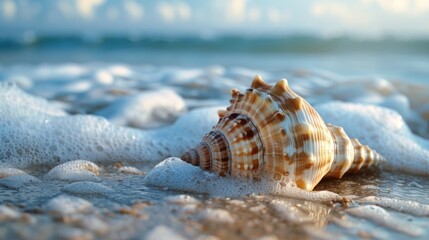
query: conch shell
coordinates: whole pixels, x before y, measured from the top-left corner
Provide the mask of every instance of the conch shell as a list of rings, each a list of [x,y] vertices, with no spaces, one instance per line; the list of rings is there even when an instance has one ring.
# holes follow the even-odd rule
[[[206,134],[197,146],[187,151],[181,158],[185,161],[206,170],[212,171],[222,176],[230,175],[234,176],[256,178],[267,177],[311,191],[324,176],[340,178],[347,172],[355,172],[364,167],[368,167],[381,161],[382,157],[377,152],[362,144],[356,139],[350,139],[341,127],[326,124],[313,107],[305,100],[290,89],[286,79],[279,80],[274,87],[264,82],[258,74],[254,79],[250,89],[243,94],[236,89],[232,90],[231,105],[225,110],[218,110],[220,119],[210,132]]]

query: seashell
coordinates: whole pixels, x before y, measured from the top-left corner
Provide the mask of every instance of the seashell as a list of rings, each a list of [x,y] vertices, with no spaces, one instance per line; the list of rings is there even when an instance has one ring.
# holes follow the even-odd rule
[[[275,86],[271,86],[263,81],[260,76],[256,76],[250,88],[243,94],[236,89],[232,90],[231,105],[225,110],[218,110],[220,119],[210,132],[204,136],[200,143],[194,148],[188,150],[181,158],[185,161],[206,170],[212,171],[222,176],[230,175],[238,177],[260,178],[266,177],[307,190],[312,190],[324,176],[340,178],[346,173],[353,173],[364,167],[368,167],[381,161],[382,157],[377,152],[362,144],[356,139],[350,139],[341,127],[325,123],[313,107],[305,100],[290,89],[286,79],[279,80]]]

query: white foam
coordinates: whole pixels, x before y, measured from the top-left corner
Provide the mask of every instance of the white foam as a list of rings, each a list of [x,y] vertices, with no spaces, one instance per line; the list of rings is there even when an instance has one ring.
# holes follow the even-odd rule
[[[172,67],[166,69],[165,80],[169,82],[171,84],[179,84],[192,83],[197,79],[201,77],[204,73],[201,69],[186,69],[180,68]]]
[[[151,139],[156,140],[154,147],[163,148],[168,148],[168,156],[180,156],[191,147],[194,147],[202,138],[204,134],[208,133],[217,122],[219,118],[217,112],[220,109],[226,107],[211,107],[209,108],[196,109],[182,116],[172,125],[159,129],[147,131]],[[164,159],[158,159],[159,161]]]
[[[429,216],[429,205],[420,203],[415,201],[407,200],[396,199],[392,198],[384,197],[369,196],[358,200],[356,200],[356,202],[363,203],[375,204],[379,206],[410,214],[417,216]]]
[[[148,233],[145,237],[146,240],[157,240],[161,239],[176,240],[184,240],[186,239],[172,229],[168,227],[163,225],[158,225],[160,226],[157,226]]]
[[[28,89],[33,87],[33,81],[28,77],[24,75],[13,75],[5,80],[5,82],[6,82],[17,85],[18,86],[23,89]]]
[[[364,206],[359,206],[354,208],[346,209],[347,212],[358,217],[365,218],[396,231],[415,237],[419,236],[423,233],[423,229],[419,227],[413,225],[399,217],[396,217],[389,213],[381,207],[373,205],[366,205]]]
[[[218,209],[206,208],[198,214],[198,218],[202,219],[202,220],[214,222],[219,223],[224,223],[231,224],[235,222],[235,221],[231,214],[227,211],[222,209]]]
[[[37,97],[32,97],[16,88],[5,85],[0,85],[0,100],[6,103],[0,105],[0,156],[0,162],[11,167],[25,167],[43,164],[56,164],[72,160],[83,159],[94,162],[110,162],[127,161],[131,162],[144,161],[159,161],[168,156],[180,156],[185,150],[198,142],[206,132],[208,132],[218,119],[216,112],[218,108],[210,108],[192,111],[182,117],[174,124],[160,129],[148,131],[139,131],[127,128],[123,128],[112,125],[105,119],[89,115],[76,115],[72,116],[66,115],[63,111],[51,106],[47,101]]]
[[[7,206],[3,204],[1,205],[0,206],[0,222],[5,221],[15,220],[20,218],[21,217],[21,213],[17,210],[11,207]]]
[[[16,175],[23,175],[27,174],[27,173],[21,170],[16,168],[6,167],[0,167],[0,179],[3,178]]]
[[[164,187],[171,189],[201,193],[207,193],[216,196],[241,196],[258,193],[264,194],[273,193],[288,196],[293,198],[321,202],[340,201],[344,199],[337,194],[326,191],[318,191],[310,192],[302,190],[298,188],[288,187],[282,187],[280,184],[264,179],[257,181],[249,179],[239,179],[231,177],[221,177],[213,173],[208,172],[185,162],[178,158],[169,158],[156,165],[147,175],[144,180],[148,183],[155,186]]]
[[[404,171],[419,174],[429,174],[429,149],[428,151],[429,142],[412,134],[403,119],[399,114],[392,110],[376,106],[336,102],[332,102],[316,106],[319,113],[325,121],[343,127],[348,135],[353,138],[357,138],[361,142],[368,145],[385,157],[386,161],[383,165],[390,169],[398,171]]]
[[[277,214],[283,219],[294,223],[307,222],[311,221],[311,220],[308,215],[305,214],[298,208],[293,204],[287,201],[279,200],[274,200],[270,203],[274,208],[275,209]]]
[[[76,182],[65,185],[62,190],[65,192],[77,194],[106,194],[114,191],[113,189],[102,184],[88,181],[82,181],[80,182]]]
[[[67,64],[55,65],[55,66],[48,64],[44,64],[36,67],[32,72],[31,76],[37,80],[43,80],[45,81],[55,79],[74,79],[82,76],[88,72],[89,71],[84,65],[72,64]]]
[[[130,166],[123,166],[119,168],[118,171],[119,172],[123,173],[128,174],[143,175],[145,173],[140,170],[134,167]]]
[[[1,105],[0,114],[0,121],[7,121],[12,118],[23,118],[37,116],[42,116],[46,114],[54,116],[63,116],[67,114],[61,109],[42,98],[36,97],[25,93],[17,87],[13,85],[2,83],[0,83],[0,99]]]
[[[169,196],[165,198],[165,202],[166,201],[170,203],[181,204],[197,204],[201,202],[197,199],[189,195],[176,195],[174,196]]]
[[[2,185],[9,188],[18,189],[24,187],[31,186],[29,185],[40,183],[41,181],[37,178],[28,174],[24,174],[12,175],[7,177],[1,178],[0,181],[0,185]]]
[[[89,215],[91,216],[86,216],[79,218],[79,221],[77,225],[84,228],[96,233],[99,235],[101,235],[107,233],[111,228],[112,227],[98,217],[93,215]]]
[[[160,89],[162,90],[150,91],[136,95],[124,97],[117,100],[105,108],[95,113],[97,115],[105,117],[114,124],[122,126],[130,126],[140,128],[149,128],[158,127],[172,123],[175,119],[186,111],[186,106],[184,100],[172,90],[168,89]]]
[[[114,82],[114,78],[108,71],[102,70],[98,70],[94,75],[95,80],[99,83],[101,84],[108,85],[112,84]]]
[[[64,195],[60,195],[50,200],[46,203],[44,207],[45,211],[55,214],[60,214],[62,215],[80,213],[85,213],[89,212],[93,210],[93,205],[89,202],[88,201],[81,198],[70,196]]]
[[[55,167],[48,172],[45,177],[49,179],[57,179],[65,181],[98,181],[100,180],[97,176],[100,170],[100,168],[95,164],[89,161],[83,160],[74,160],[62,164]]]

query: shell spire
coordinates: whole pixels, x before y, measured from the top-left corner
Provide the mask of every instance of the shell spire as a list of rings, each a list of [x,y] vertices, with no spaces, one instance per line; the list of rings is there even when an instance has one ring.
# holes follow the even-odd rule
[[[289,183],[306,190],[312,190],[324,176],[340,178],[346,173],[353,173],[362,168],[376,164],[383,159],[377,152],[362,144],[356,139],[350,139],[341,127],[325,123],[318,113],[308,102],[291,90],[286,79],[279,80],[273,87],[264,81],[258,74],[254,79],[250,87],[244,94],[235,88],[231,92],[230,106],[225,110],[218,110],[219,120],[210,132],[206,134],[196,147],[188,150],[181,158],[191,164],[216,173],[222,176],[228,175],[254,178],[269,177],[278,181]]]

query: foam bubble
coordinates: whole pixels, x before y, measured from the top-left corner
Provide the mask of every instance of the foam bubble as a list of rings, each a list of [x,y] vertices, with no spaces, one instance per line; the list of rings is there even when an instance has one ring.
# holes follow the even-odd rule
[[[94,77],[97,82],[101,84],[109,85],[113,83],[114,81],[114,77],[108,72],[104,70],[100,70],[96,72]]]
[[[143,175],[145,173],[140,170],[134,167],[128,166],[123,166],[119,168],[118,171],[119,172],[123,173],[128,174]]]
[[[22,75],[14,75],[7,79],[6,78],[6,82],[13,83],[11,84],[15,84],[18,86],[23,89],[28,89],[32,87],[33,87],[33,82],[29,77]]]
[[[30,185],[40,183],[41,181],[37,178],[28,174],[20,174],[18,175],[14,175],[6,177],[0,179],[0,185],[2,185],[9,188],[18,189],[24,187],[26,187]]]
[[[44,81],[56,79],[74,79],[82,76],[88,72],[88,70],[84,65],[72,64],[66,64],[56,65],[54,68],[52,65],[48,64],[44,64],[35,68],[31,75],[32,77],[36,79],[41,80],[43,79]]]
[[[42,116],[46,114],[54,116],[63,116],[67,114],[64,111],[53,104],[49,103],[47,100],[27,94],[15,86],[10,84],[0,83],[0,101],[2,105],[0,109],[0,121],[6,121],[12,118],[22,118],[36,116]]]
[[[216,209],[206,208],[198,214],[198,218],[202,219],[203,220],[210,221],[218,223],[227,223],[231,224],[235,222],[234,218],[232,216],[228,211],[221,209]]]
[[[189,195],[176,195],[174,196],[169,196],[165,198],[165,201],[172,203],[181,204],[197,204],[201,202],[197,199]]]
[[[118,77],[129,78],[133,75],[133,70],[131,70],[128,66],[124,65],[116,64],[107,68],[110,73]]]
[[[86,216],[78,218],[77,219],[76,225],[83,228],[95,233],[98,235],[102,235],[108,233],[110,229],[111,231],[111,226],[102,220],[97,216],[89,215],[91,216]],[[78,238],[76,239],[80,239],[82,238]]]
[[[75,161],[70,161],[57,166],[49,171],[45,176],[46,178],[51,179],[57,179],[67,181],[101,181],[97,176],[100,169],[97,165],[89,161],[83,160],[73,160]]]
[[[320,202],[341,201],[344,199],[337,194],[326,191],[319,191],[309,192],[298,188],[288,187],[282,187],[279,183],[263,179],[256,181],[249,179],[239,179],[231,177],[221,177],[213,173],[208,172],[185,162],[178,158],[168,158],[157,165],[145,176],[145,181],[149,184],[161,187],[166,187],[170,189],[195,192],[200,193],[207,193],[216,196],[243,196],[248,194],[259,193],[264,194],[273,193],[288,196],[294,198]]]
[[[161,239],[178,240],[182,240],[186,239],[184,238],[179,234],[172,229],[163,225],[158,225],[160,226],[157,226],[148,233],[145,238],[147,240],[157,240]]]
[[[407,200],[396,199],[392,198],[384,197],[369,196],[358,200],[355,200],[360,203],[364,203],[375,204],[379,206],[396,210],[402,212],[411,214],[417,216],[429,216],[429,205],[420,203],[415,201]]]
[[[303,222],[307,222],[311,220],[310,218],[301,211],[293,204],[287,201],[278,200],[274,200],[270,203],[274,208],[275,209],[277,214],[283,219],[292,222],[297,222],[295,223]]]
[[[68,214],[81,213],[85,213],[89,212],[93,210],[93,207],[91,203],[81,198],[70,196],[65,195],[61,195],[49,200],[44,207],[45,211],[49,212],[49,213],[65,215]]]
[[[413,225],[399,217],[395,217],[382,208],[378,206],[370,205],[366,205],[364,206],[360,206],[345,210],[349,213],[355,216],[368,219],[378,224],[382,225],[391,229],[414,237],[419,236],[423,233],[423,229]]]
[[[37,178],[33,176],[32,176],[25,172],[21,170],[16,168],[6,167],[0,167],[0,185],[2,185],[9,188],[18,189],[25,186],[42,182]]]
[[[95,113],[97,115],[105,117],[114,124],[122,126],[130,126],[140,128],[148,128],[159,127],[171,123],[186,110],[186,106],[184,100],[172,90],[168,89],[162,89],[160,90],[152,91],[122,98],[117,100],[107,107]]]
[[[5,221],[15,220],[20,218],[21,217],[21,213],[17,210],[13,208],[2,204],[1,206],[0,204],[0,222]]]
[[[21,170],[16,168],[6,167],[0,167],[0,179],[3,178],[16,175],[23,175],[27,174],[27,173]]]

